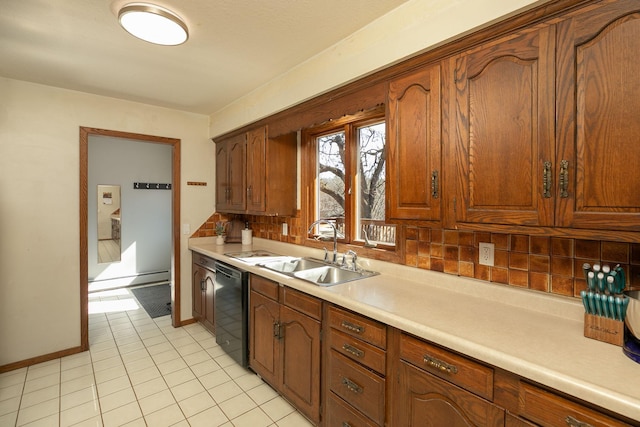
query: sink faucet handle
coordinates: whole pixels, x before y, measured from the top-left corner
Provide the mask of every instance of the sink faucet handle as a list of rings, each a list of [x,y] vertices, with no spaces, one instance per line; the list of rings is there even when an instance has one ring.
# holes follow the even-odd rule
[[[348,253],[347,253],[343,254],[343,255],[341,263],[341,267],[346,267],[347,265],[347,257]]]
[[[346,261],[345,260],[348,254],[352,256],[352,265],[351,267],[353,271],[357,271],[357,254],[356,252],[352,250],[348,250],[345,254],[343,258],[343,266],[346,265]]]
[[[327,262],[329,257],[328,256],[328,251],[326,247],[323,247],[324,253],[324,261]]]

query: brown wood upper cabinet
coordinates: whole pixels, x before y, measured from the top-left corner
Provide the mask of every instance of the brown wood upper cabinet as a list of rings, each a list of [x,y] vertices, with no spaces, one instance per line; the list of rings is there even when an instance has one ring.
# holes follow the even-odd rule
[[[245,211],[246,207],[245,189],[246,187],[245,157],[246,149],[246,136],[242,134],[216,144],[216,209],[220,212],[228,212],[241,213]]]
[[[391,222],[399,220],[408,220],[434,222],[439,222],[441,218],[441,85],[440,64],[435,64],[395,79],[389,83],[388,98],[388,124],[387,191],[388,206],[387,211],[387,220]]]
[[[558,24],[558,50],[557,54],[558,94],[558,158],[568,160],[568,186],[566,194],[559,194],[556,218],[557,225],[565,227],[640,231],[640,169],[637,164],[640,157],[640,121],[637,116],[640,108],[640,55],[640,4],[636,1],[607,1],[585,10]]]
[[[453,187],[449,210],[457,225],[500,224],[606,230],[640,231],[640,170],[634,165],[640,157],[640,122],[635,117],[640,109],[640,57],[632,53],[640,50],[640,7],[637,1],[603,1],[569,15],[556,24],[533,27],[458,55],[449,60],[453,83],[450,94],[452,99],[451,154],[448,159],[454,178],[449,180]]]
[[[449,159],[452,173],[456,176],[449,181],[455,185],[451,205],[456,223],[485,223],[541,226],[553,224],[554,191],[552,185],[555,179],[552,168],[555,164],[554,109],[554,74],[555,46],[554,27],[546,26],[482,46],[452,58],[450,62],[454,84],[451,88],[455,131],[451,131],[452,154]]]
[[[294,215],[296,210],[297,168],[296,152],[297,148],[297,137],[295,133],[287,134],[273,138],[268,138],[268,130],[265,125],[217,143],[216,158],[216,199],[218,212],[243,213],[262,215],[276,215],[289,216]]]

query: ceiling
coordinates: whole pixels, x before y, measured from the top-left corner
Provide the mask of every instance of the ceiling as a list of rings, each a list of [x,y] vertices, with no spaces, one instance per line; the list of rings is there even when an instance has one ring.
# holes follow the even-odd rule
[[[190,39],[181,46],[158,46],[136,39],[121,28],[117,20],[117,10],[134,0],[0,0],[0,76],[203,114],[211,114],[324,50],[408,0],[150,0],[173,11],[184,19],[190,30]]]

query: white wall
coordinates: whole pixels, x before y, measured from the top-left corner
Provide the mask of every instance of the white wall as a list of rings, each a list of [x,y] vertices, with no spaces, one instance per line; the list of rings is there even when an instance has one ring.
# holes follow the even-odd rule
[[[79,127],[83,126],[177,138],[181,139],[181,221],[197,228],[214,210],[214,148],[208,137],[208,116],[198,115],[8,79],[0,79],[0,366],[80,345],[79,226]],[[182,319],[191,318],[190,257],[187,235],[181,235]],[[208,186],[188,187],[186,181],[206,181]]]
[[[231,104],[211,115],[210,137],[216,136],[265,117],[381,69],[389,65],[433,48],[460,35],[485,26],[501,18],[550,0],[409,0],[409,1],[328,49]]]

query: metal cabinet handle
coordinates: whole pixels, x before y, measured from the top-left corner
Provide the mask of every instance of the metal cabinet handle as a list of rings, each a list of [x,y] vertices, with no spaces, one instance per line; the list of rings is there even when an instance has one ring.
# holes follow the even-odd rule
[[[438,172],[439,171],[435,170],[431,172],[431,192],[432,198],[438,199],[439,195],[439,187],[438,176]]]
[[[277,338],[280,338],[280,323],[276,321],[276,322],[273,323],[273,336]]]
[[[593,427],[592,425],[584,422],[582,422],[571,416],[567,416],[565,419],[566,424],[571,427]]]
[[[552,179],[551,176],[552,163],[549,161],[545,161],[543,169],[543,198],[550,198],[551,196]]]
[[[569,176],[568,172],[569,162],[566,160],[562,160],[561,163],[559,182],[560,192],[560,198],[568,198],[568,186]]]
[[[425,363],[432,367],[441,371],[448,374],[457,374],[458,370],[456,366],[447,363],[443,361],[428,355],[424,355],[423,359]]]
[[[341,322],[341,326],[346,329],[355,332],[359,334],[363,333],[365,329],[363,326],[357,325],[353,323],[344,320]]]
[[[351,380],[345,377],[342,377],[342,384],[346,386],[348,390],[352,392],[357,393],[359,394],[363,392],[363,388]]]
[[[356,357],[362,358],[364,355],[364,351],[361,350],[357,348],[346,343],[342,345],[343,350],[351,354]]]

